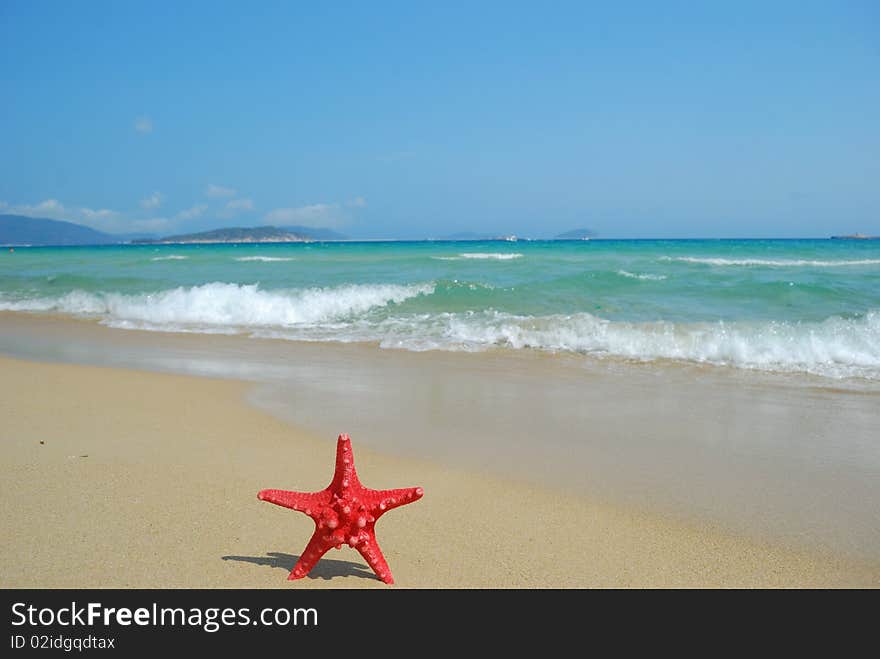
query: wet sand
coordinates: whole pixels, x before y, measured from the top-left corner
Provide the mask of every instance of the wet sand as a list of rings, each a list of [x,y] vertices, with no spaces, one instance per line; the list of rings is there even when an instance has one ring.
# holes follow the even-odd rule
[[[0,353],[33,360],[100,365],[248,381],[245,400],[323,441],[347,430],[358,445],[384,455],[417,460],[559,491],[596,502],[659,515],[808,552],[821,552],[880,563],[880,383],[767,373],[669,362],[637,363],[526,351],[501,350],[475,354],[436,351],[417,353],[356,344],[304,343],[233,336],[114,330],[91,321],[32,314],[0,313]]]
[[[422,486],[424,499],[389,513],[377,525],[377,535],[399,588],[692,587],[875,587],[880,584],[879,561],[817,550],[802,550],[731,531],[722,525],[660,514],[636,506],[612,505],[566,487],[557,488],[524,479],[499,477],[493,470],[438,460],[425,460],[380,450],[360,439],[356,429],[329,422],[323,432],[306,431],[249,404],[254,383],[136,370],[0,358],[0,528],[0,583],[5,587],[95,587],[388,588],[373,576],[357,552],[347,547],[327,554],[307,578],[289,583],[285,578],[314,528],[306,516],[256,500],[256,493],[264,488],[319,490],[330,481],[337,433],[350,432],[361,481],[374,488]]]

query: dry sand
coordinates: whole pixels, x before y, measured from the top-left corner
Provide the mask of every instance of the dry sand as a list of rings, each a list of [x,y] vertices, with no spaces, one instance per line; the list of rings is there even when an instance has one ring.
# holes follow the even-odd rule
[[[248,383],[100,367],[40,363],[0,358],[0,556],[1,587],[342,588],[385,588],[352,548],[329,552],[306,579],[290,582],[285,578],[311,534],[314,524],[302,514],[256,500],[260,488],[317,490],[326,486],[332,473],[337,433],[350,432],[361,481],[373,488],[422,486],[424,499],[389,513],[377,524],[377,537],[400,588],[771,587],[880,586],[880,565],[791,550],[713,528],[593,502],[564,492],[500,479],[472,471],[377,454],[358,445],[356,428],[327,428],[326,436],[313,437],[245,403]]]

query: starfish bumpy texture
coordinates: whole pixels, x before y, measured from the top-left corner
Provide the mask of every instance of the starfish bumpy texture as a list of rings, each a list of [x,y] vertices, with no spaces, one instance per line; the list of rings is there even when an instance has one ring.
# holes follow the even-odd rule
[[[357,549],[381,581],[390,584],[395,582],[375,537],[374,526],[379,517],[387,511],[420,499],[424,495],[421,487],[386,490],[372,490],[361,485],[355,470],[350,438],[346,433],[338,436],[335,472],[330,485],[322,491],[309,493],[269,489],[258,492],[258,499],[305,513],[314,520],[316,527],[313,535],[289,576],[289,580],[303,578],[332,546],[339,550],[344,543]]]

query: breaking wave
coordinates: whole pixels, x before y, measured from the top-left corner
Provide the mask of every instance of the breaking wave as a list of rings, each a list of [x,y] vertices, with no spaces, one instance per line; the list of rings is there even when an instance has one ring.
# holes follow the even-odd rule
[[[522,315],[490,309],[475,311],[439,311],[418,300],[438,293],[435,303],[447,299],[451,292],[479,289],[471,284],[432,282],[410,285],[384,284],[354,284],[323,288],[265,290],[254,284],[215,283],[175,288],[148,294],[94,293],[77,290],[59,296],[22,299],[0,296],[0,310],[53,312],[98,317],[103,323],[117,328],[169,331],[244,333],[253,336],[293,340],[378,343],[381,347],[414,350],[482,351],[496,348],[568,352],[641,361],[674,360],[770,371],[807,373],[835,378],[857,377],[880,380],[880,308],[853,317],[833,316],[821,321],[640,322],[605,319],[586,312],[568,314]]]
[[[462,253],[455,256],[434,256],[430,258],[438,260],[448,260],[452,261],[468,259],[487,260],[511,260],[523,257],[523,253]]]
[[[280,257],[258,256],[246,256],[244,257],[240,257],[234,258],[235,261],[246,262],[281,262],[292,261],[295,259],[291,257]]]
[[[57,298],[40,298],[15,301],[0,299],[0,309],[18,311],[48,311],[82,315],[99,315],[108,325],[174,330],[184,327],[230,327],[242,329],[316,323],[337,321],[433,292],[434,284],[410,285],[346,285],[333,288],[317,288],[281,291],[260,289],[258,285],[241,285],[216,282],[194,287],[180,287],[149,294],[92,293],[73,291]]]
[[[834,260],[781,259],[777,260],[767,259],[755,259],[751,258],[743,259],[712,258],[706,257],[678,257],[662,256],[659,260],[693,263],[720,266],[759,266],[782,267],[802,267],[806,266],[817,267],[859,266],[868,265],[880,265],[880,259]]]
[[[660,281],[667,279],[667,275],[647,274],[642,274],[632,273],[624,270],[620,270],[616,273],[624,277],[641,280],[645,280]]]
[[[294,340],[356,342],[365,341],[378,342],[381,347],[418,351],[439,350],[478,352],[493,348],[530,349],[554,352],[573,352],[601,357],[614,357],[640,361],[671,360],[780,372],[799,372],[836,378],[859,377],[880,380],[880,311],[873,311],[860,318],[833,317],[817,323],[800,323],[776,321],[683,323],[659,322],[638,323],[606,320],[588,313],[541,316],[522,316],[493,311],[428,314],[389,317],[377,322],[361,319],[329,331],[327,327],[301,327],[293,331],[262,333],[257,335]]]

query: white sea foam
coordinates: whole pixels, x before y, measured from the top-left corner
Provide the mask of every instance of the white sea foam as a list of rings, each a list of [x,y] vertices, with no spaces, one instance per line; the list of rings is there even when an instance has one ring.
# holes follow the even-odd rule
[[[167,331],[244,332],[253,335],[297,340],[359,342],[378,342],[382,347],[415,350],[480,351],[496,347],[571,352],[646,361],[665,359],[774,371],[808,373],[836,378],[859,377],[880,380],[880,309],[852,318],[832,317],[820,322],[760,321],[714,322],[638,322],[612,321],[586,313],[529,316],[493,311],[405,313],[393,306],[436,291],[433,283],[404,286],[392,284],[358,285],[292,290],[262,290],[256,285],[213,283],[194,287],[182,287],[149,294],[88,293],[77,290],[54,298],[17,299],[0,296],[0,310],[56,312],[97,316],[110,326]]]
[[[115,293],[91,293],[75,291],[56,298],[39,298],[24,300],[0,300],[0,309],[28,311],[54,311],[64,313],[102,316],[105,323],[130,328],[142,323],[150,329],[189,327],[228,327],[247,328],[328,322],[348,318],[393,303],[400,303],[415,296],[433,293],[433,283],[405,286],[388,284],[372,285],[345,285],[333,288],[319,288],[279,291],[262,290],[256,285],[211,283],[193,287],[180,287],[151,294],[126,295]]]
[[[244,257],[240,257],[234,258],[235,261],[246,262],[283,262],[296,260],[291,257],[280,257],[258,256],[246,256]]]
[[[636,323],[605,320],[587,313],[533,318],[494,314],[471,320],[459,317],[450,320],[446,338],[476,345],[491,345],[581,352],[643,360],[672,359],[777,371],[800,371],[835,377],[856,376],[880,378],[880,312],[874,311],[859,319],[830,318],[820,323],[761,322],[713,323],[672,323],[668,322]]]
[[[77,290],[58,297],[50,298],[51,297],[17,299],[0,296],[0,310],[13,311],[21,311],[56,312],[72,314],[93,315],[101,314],[106,310],[106,306],[99,296],[82,291]]]
[[[188,256],[180,255],[167,255],[169,256],[154,257],[150,260],[155,261],[180,260],[185,260],[189,258]]]
[[[662,256],[659,260],[684,262],[720,266],[759,266],[782,267],[802,267],[806,266],[819,267],[858,266],[871,265],[880,265],[880,259],[831,260],[783,259],[778,260],[749,258],[745,259],[737,259],[698,257],[678,257]]]
[[[434,256],[430,258],[438,260],[447,260],[454,261],[467,259],[488,260],[511,260],[523,257],[523,253],[462,253],[455,256]]]
[[[645,273],[644,274],[632,273],[624,270],[620,270],[616,273],[624,277],[635,279],[644,280],[661,281],[667,279],[666,275],[649,274]]]
[[[674,323],[666,322],[636,323],[606,320],[587,313],[536,317],[491,312],[447,313],[389,317],[377,322],[361,318],[335,327],[302,326],[289,331],[262,333],[257,335],[296,340],[327,340],[345,342],[376,341],[384,348],[401,348],[415,351],[444,350],[477,352],[495,347],[581,353],[602,357],[616,357],[648,362],[663,359],[781,372],[800,372],[836,378],[857,377],[880,379],[880,311],[873,311],[858,319],[831,318],[819,323],[762,322],[748,323]]]

